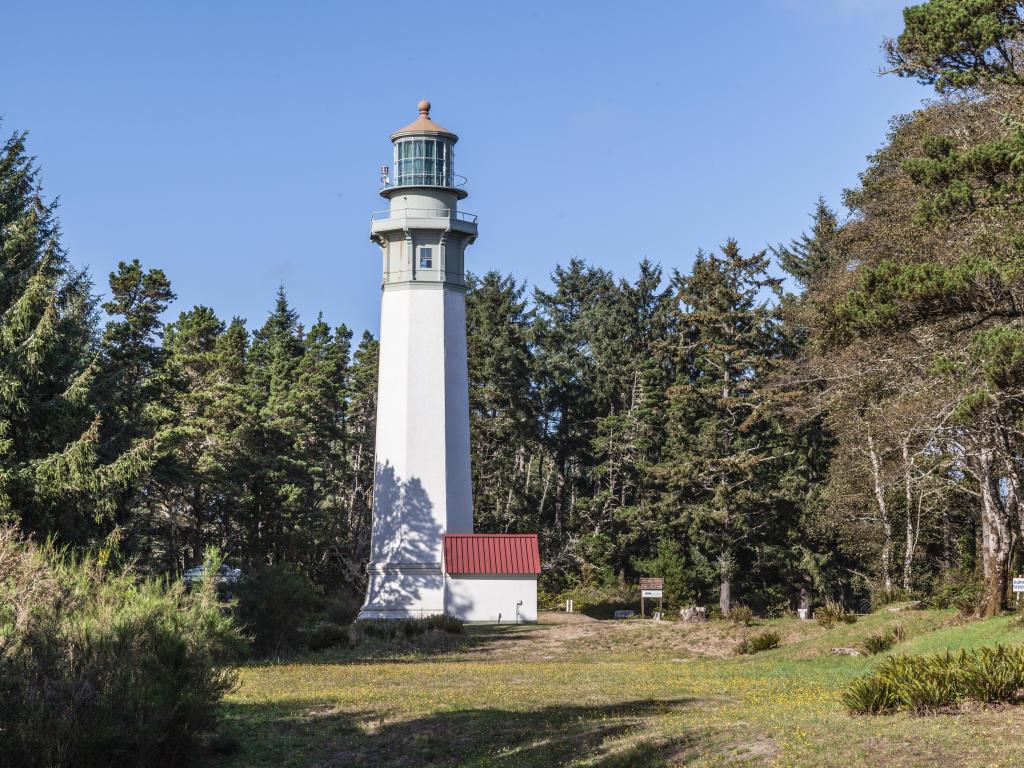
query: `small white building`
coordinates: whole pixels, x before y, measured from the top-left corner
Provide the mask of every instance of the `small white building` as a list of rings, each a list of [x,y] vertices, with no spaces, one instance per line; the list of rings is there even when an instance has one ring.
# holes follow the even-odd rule
[[[466,197],[465,179],[453,172],[457,136],[431,119],[429,101],[418,104],[419,118],[391,135],[394,166],[382,166],[380,195],[388,201],[388,209],[372,214],[370,238],[379,246],[382,259],[382,292],[372,529],[367,593],[359,618],[404,619],[448,612],[470,621],[536,621],[536,579],[539,568],[536,536],[477,536],[473,534],[465,296],[465,251],[477,238],[477,216],[459,210],[458,203]],[[453,552],[469,553],[445,558],[446,537],[452,533]]]
[[[537,580],[541,569],[537,534],[446,534],[444,538],[445,612],[469,622],[504,623],[533,623],[537,621]]]

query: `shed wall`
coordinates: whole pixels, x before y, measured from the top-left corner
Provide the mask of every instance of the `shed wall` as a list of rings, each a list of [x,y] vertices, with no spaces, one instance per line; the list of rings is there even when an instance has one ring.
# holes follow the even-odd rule
[[[516,623],[517,602],[521,600],[523,604],[519,608],[519,623],[535,623],[537,619],[537,577],[532,575],[446,575],[446,612],[469,622],[498,622],[505,623]]]

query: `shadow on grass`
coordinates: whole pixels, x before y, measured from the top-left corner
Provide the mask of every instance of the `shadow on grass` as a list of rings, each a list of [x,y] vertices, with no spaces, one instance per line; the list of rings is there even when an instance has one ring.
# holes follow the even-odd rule
[[[265,666],[286,663],[316,664],[321,663],[372,663],[384,661],[391,663],[417,663],[442,658],[446,662],[473,659],[472,652],[488,650],[498,640],[507,646],[524,640],[535,639],[536,633],[550,629],[547,625],[528,624],[510,625],[469,625],[459,634],[434,631],[408,638],[400,636],[392,640],[370,638],[356,645],[335,647],[315,652],[309,652],[276,658],[259,659],[248,662],[248,666]]]
[[[226,727],[243,750],[229,761],[230,766],[292,766],[296,768],[403,768],[415,766],[442,766],[452,768],[539,768],[583,761],[595,768],[653,768],[680,763],[698,742],[692,737],[668,738],[643,731],[655,728],[654,718],[695,703],[691,700],[640,700],[610,705],[578,706],[550,706],[527,712],[488,708],[439,713],[406,720],[390,720],[376,712],[343,712],[315,701],[268,705],[233,703],[225,704]]]

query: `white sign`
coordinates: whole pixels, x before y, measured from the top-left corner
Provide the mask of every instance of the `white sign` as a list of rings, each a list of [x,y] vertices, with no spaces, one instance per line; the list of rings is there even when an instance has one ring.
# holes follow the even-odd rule
[[[645,589],[641,591],[641,596],[644,598],[663,598],[663,590],[659,589]]]
[[[1012,591],[1015,593],[1024,593],[1024,577],[1014,577],[1012,581]]]

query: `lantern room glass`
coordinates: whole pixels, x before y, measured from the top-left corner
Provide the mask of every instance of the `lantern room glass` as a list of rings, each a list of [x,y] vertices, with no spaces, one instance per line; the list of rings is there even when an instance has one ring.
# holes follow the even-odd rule
[[[451,143],[445,140],[429,138],[411,138],[399,140],[395,145],[395,186],[430,186],[451,187],[453,179],[453,149]]]

